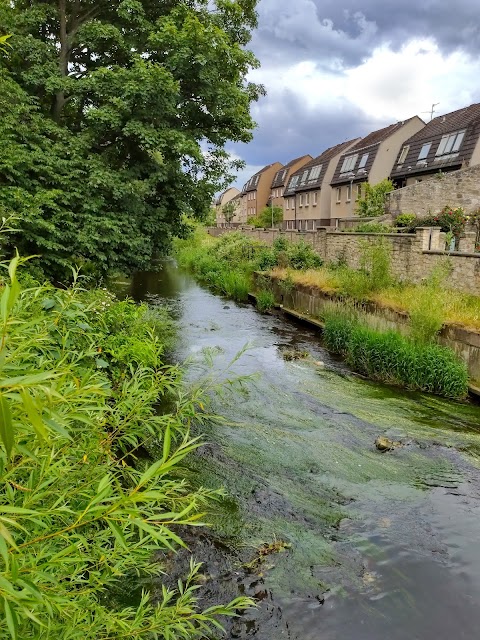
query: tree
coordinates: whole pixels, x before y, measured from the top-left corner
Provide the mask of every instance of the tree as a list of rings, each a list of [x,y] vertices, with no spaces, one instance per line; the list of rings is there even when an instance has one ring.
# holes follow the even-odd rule
[[[283,208],[276,206],[266,206],[257,216],[253,216],[248,219],[248,224],[252,225],[259,228],[270,228],[278,224],[283,221]]]
[[[28,122],[20,134],[13,117],[1,125],[0,137],[10,141],[14,153],[23,154],[21,165],[6,158],[0,167],[0,204],[25,218],[21,233],[11,242],[46,257],[47,272],[57,277],[64,274],[67,261],[91,262],[102,271],[114,268],[130,271],[147,267],[156,253],[166,251],[173,235],[183,233],[182,213],[205,216],[214,193],[231,182],[231,171],[236,165],[224,150],[227,140],[249,142],[254,124],[249,113],[250,104],[263,92],[262,87],[246,82],[246,73],[259,63],[246,48],[252,28],[256,25],[255,0],[72,0],[15,0],[0,7],[0,25],[12,35],[13,50],[2,64],[2,83],[7,83],[15,112],[21,112]],[[33,157],[22,150],[29,148]]]
[[[373,186],[368,183],[364,183],[362,191],[362,196],[358,199],[355,213],[362,217],[377,217],[385,214],[385,206],[387,198],[387,194],[394,190],[393,181],[385,179]]]
[[[225,218],[225,221],[229,224],[231,223],[235,215],[236,211],[236,207],[235,202],[231,201],[227,202],[222,208],[222,212]]]

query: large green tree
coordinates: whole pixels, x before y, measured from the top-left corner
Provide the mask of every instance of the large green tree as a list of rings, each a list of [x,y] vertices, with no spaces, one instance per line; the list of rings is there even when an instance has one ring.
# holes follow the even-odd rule
[[[246,82],[246,73],[258,63],[246,48],[256,21],[256,0],[13,0],[0,2],[0,25],[13,47],[1,59],[1,113],[9,116],[0,118],[0,205],[5,212],[17,214],[20,231],[14,241],[21,250],[41,254],[51,276],[63,275],[69,261],[93,263],[104,271],[115,268],[129,271],[147,267],[154,256],[168,247],[171,236],[182,232],[182,213],[192,213],[201,217],[207,211],[214,192],[224,185],[233,166],[224,148],[228,140],[248,142],[254,125],[250,115],[250,103],[261,95],[262,87]]]

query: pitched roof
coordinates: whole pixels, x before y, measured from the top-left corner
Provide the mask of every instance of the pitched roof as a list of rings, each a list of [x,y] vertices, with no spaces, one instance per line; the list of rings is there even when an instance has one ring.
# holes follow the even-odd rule
[[[476,103],[469,106],[435,118],[421,130],[405,142],[391,173],[391,177],[398,178],[418,174],[434,173],[444,168],[451,169],[460,168],[464,162],[470,161],[476,144],[480,135],[480,104]],[[450,140],[450,150],[448,144],[440,145],[443,137],[449,134],[461,133],[463,131],[464,135],[457,138],[452,136]],[[409,147],[401,164],[399,162],[405,147]],[[418,158],[423,147],[422,158]]]
[[[262,173],[263,173],[269,169],[274,165],[277,164],[281,165],[281,163],[275,162],[264,167],[259,171],[252,176],[250,178],[245,184],[242,189],[241,193],[242,195],[248,192],[254,191],[256,190]]]
[[[321,154],[307,163],[291,175],[287,186],[284,192],[284,196],[292,195],[297,191],[316,189],[321,186],[330,161],[349,147],[354,142],[360,138],[346,141],[327,149]],[[319,167],[321,168],[312,172],[314,167]]]
[[[287,164],[282,167],[275,175],[273,179],[271,187],[276,188],[284,186],[290,169],[299,162],[304,159],[308,158],[312,159],[311,155],[307,154],[292,160]]]
[[[412,118],[394,123],[376,131],[372,132],[362,139],[345,153],[340,158],[331,182],[332,185],[345,183],[351,181],[351,174],[357,172],[354,180],[355,182],[367,180],[377,154],[380,144],[406,124],[419,116],[413,116]],[[347,169],[344,166],[344,162],[347,157],[352,157],[352,166]]]

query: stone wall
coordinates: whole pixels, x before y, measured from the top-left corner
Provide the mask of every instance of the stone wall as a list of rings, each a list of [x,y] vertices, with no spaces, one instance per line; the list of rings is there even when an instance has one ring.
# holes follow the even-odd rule
[[[390,192],[387,204],[387,210],[391,215],[395,216],[401,213],[414,213],[420,216],[438,213],[446,206],[462,206],[468,214],[480,208],[480,164],[472,167],[452,172],[435,174],[421,182]]]
[[[271,246],[276,238],[284,237],[293,242],[306,242],[327,262],[342,262],[353,268],[360,267],[365,242],[376,242],[381,236],[391,246],[392,272],[395,278],[402,281],[420,282],[432,272],[436,265],[448,258],[451,266],[451,274],[448,284],[451,288],[480,296],[480,253],[474,253],[475,233],[466,233],[460,240],[459,250],[454,252],[445,252],[445,235],[437,228],[418,228],[415,234],[375,234],[331,231],[326,228],[305,232],[241,228],[242,233]],[[209,229],[209,233],[216,237],[234,230],[213,227]]]
[[[321,318],[326,310],[331,309],[332,303],[341,304],[332,296],[314,287],[298,284],[286,291],[277,279],[272,278],[272,289],[276,302],[281,304],[288,309],[292,309],[309,318]],[[480,379],[480,333],[472,330],[453,325],[445,325],[437,336],[440,343],[454,350],[458,357],[466,363],[470,378],[477,384]],[[359,308],[366,323],[372,328],[379,331],[395,330],[405,335],[409,333],[409,318],[407,313],[397,311],[371,303],[366,303]]]

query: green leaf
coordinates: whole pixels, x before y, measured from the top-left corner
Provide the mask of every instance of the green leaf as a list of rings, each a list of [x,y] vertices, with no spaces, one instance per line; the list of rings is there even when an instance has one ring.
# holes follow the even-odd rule
[[[2,441],[6,451],[8,459],[10,458],[14,443],[14,439],[12,418],[10,408],[7,399],[2,395],[0,395],[0,438]]]
[[[18,623],[16,614],[14,610],[11,606],[8,600],[4,597],[4,607],[6,620],[9,632],[13,640],[16,640],[17,636]]]
[[[56,303],[54,299],[48,298],[46,300],[45,298],[42,304],[42,308],[45,310],[49,310],[55,307]]]
[[[38,411],[28,390],[24,389],[20,393],[23,403],[25,409],[28,417],[38,437],[44,441],[48,440],[48,433],[46,429],[43,421]]]
[[[101,358],[97,358],[96,361],[97,368],[102,369],[107,368],[110,366],[108,362],[105,360]]]

